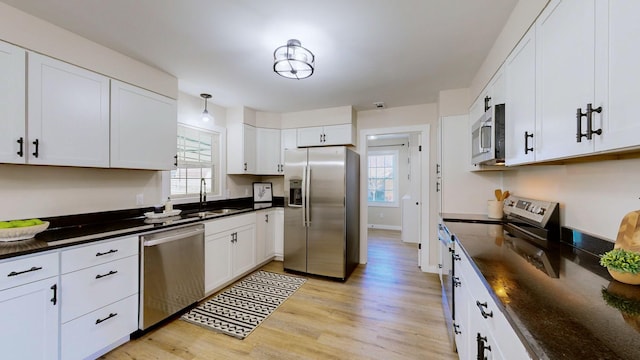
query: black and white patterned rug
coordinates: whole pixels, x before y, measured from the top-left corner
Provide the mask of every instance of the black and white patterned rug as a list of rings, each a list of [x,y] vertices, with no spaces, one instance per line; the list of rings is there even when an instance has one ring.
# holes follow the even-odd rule
[[[251,274],[228,289],[199,305],[181,317],[182,320],[214,330],[241,339],[246,337],[305,282],[305,278],[269,272],[260,270]]]

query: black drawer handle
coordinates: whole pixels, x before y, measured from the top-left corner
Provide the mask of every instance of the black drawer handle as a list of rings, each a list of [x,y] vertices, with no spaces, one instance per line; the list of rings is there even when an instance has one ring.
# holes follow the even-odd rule
[[[21,137],[17,140],[17,142],[19,145],[19,151],[16,153],[21,157],[25,156],[24,155],[24,139],[25,138]]]
[[[42,267],[36,267],[34,266],[27,270],[16,272],[17,271],[13,271],[6,276],[11,277],[26,273],[36,271],[43,269]]]
[[[112,249],[108,251],[103,253],[101,252],[96,253],[96,257],[107,255],[109,254],[118,252],[118,250],[116,249]]]
[[[480,309],[481,313],[481,314],[485,319],[489,317],[493,317],[493,311],[492,311],[488,313],[483,310],[488,307],[488,306],[487,302],[481,303],[478,301],[476,301],[476,304],[479,309]]]
[[[460,325],[454,323],[453,325],[454,329],[454,333],[459,335],[460,333],[461,335],[461,331],[458,329],[460,329]]]
[[[113,275],[117,273],[117,271],[112,271],[114,270],[110,271],[108,272],[110,273],[104,274],[100,274],[96,275],[96,277],[94,278],[98,279],[103,278],[108,276]]]
[[[32,153],[32,155],[36,158],[38,158],[39,154],[39,140],[37,139],[31,143],[34,145],[35,145],[35,152]]]
[[[55,284],[50,287],[50,288],[53,292],[53,296],[50,300],[54,306],[57,304],[57,284]]]
[[[459,277],[453,277],[452,280],[454,287],[460,287],[462,284],[460,280],[459,281]]]
[[[108,316],[102,319],[97,319],[95,325],[96,323],[96,325],[101,323],[118,315],[117,313],[110,313]]]
[[[453,259],[459,261],[461,261],[461,258],[459,254],[453,254]]]

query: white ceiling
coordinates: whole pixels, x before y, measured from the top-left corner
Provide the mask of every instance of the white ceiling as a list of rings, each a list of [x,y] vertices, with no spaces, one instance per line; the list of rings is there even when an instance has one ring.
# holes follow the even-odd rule
[[[374,108],[373,102],[381,101],[391,107],[437,102],[438,90],[468,87],[517,1],[517,0],[274,0],[1,0],[8,4],[176,76],[181,91],[195,95],[205,92],[213,94],[212,102],[225,107],[243,105],[262,111],[285,112],[348,105],[354,105],[358,110]],[[272,70],[274,49],[294,37],[316,55],[316,71],[312,77],[302,80],[291,80],[276,75]]]

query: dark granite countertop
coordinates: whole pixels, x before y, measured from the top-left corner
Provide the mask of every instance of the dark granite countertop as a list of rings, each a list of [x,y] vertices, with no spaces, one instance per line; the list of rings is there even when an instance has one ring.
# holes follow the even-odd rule
[[[478,214],[453,213],[452,213],[441,213],[440,215],[444,221],[457,222],[487,223],[492,224],[498,224],[503,223],[506,219],[489,218],[488,215]]]
[[[144,212],[153,211],[154,208],[126,210],[74,215],[41,219],[50,222],[49,228],[31,239],[6,242],[0,242],[0,260],[50,250],[101,240],[159,230],[175,226],[193,224],[218,218],[273,207],[282,207],[283,198],[274,198],[274,202],[270,204],[253,204],[252,198],[210,202],[206,204],[206,210],[225,208],[233,208],[238,210],[226,215],[203,217],[196,216],[199,210],[197,204],[177,205],[173,208],[182,210],[180,215],[161,219],[148,219],[144,216]]]
[[[552,262],[556,262],[559,271],[558,278],[551,277],[516,253],[518,240],[500,230],[501,225],[447,221],[445,224],[458,239],[499,306],[534,357],[545,359],[640,359],[640,286],[627,285],[613,280],[605,269],[599,265],[597,255],[561,242],[550,242],[546,250]]]

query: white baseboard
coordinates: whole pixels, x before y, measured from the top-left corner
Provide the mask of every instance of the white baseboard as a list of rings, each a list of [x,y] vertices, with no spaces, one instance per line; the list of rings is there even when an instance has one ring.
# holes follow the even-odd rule
[[[395,230],[400,231],[402,230],[401,226],[385,225],[372,224],[368,224],[367,226],[368,228],[386,230]]]

